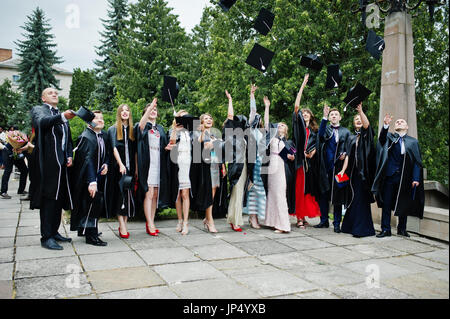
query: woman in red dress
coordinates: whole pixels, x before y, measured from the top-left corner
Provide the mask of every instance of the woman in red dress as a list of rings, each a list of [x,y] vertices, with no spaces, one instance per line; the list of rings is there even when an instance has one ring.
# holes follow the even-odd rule
[[[308,81],[309,74],[306,74],[302,85],[297,95],[293,117],[294,141],[297,147],[298,151],[296,158],[296,193],[295,214],[297,218],[297,227],[304,229],[307,224],[304,217],[313,218],[321,216],[320,209],[316,199],[318,195],[318,163],[315,156],[316,152],[318,126],[313,114],[310,109],[302,109],[299,115],[300,102],[303,91]],[[303,148],[303,154],[299,153]]]

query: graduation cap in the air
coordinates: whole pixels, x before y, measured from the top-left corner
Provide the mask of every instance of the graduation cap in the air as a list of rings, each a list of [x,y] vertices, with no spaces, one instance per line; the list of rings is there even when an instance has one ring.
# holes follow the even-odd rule
[[[344,112],[346,111],[346,107],[349,105],[354,108],[356,108],[358,104],[367,98],[372,92],[361,84],[357,83],[355,87],[351,88],[348,92],[346,97],[344,99],[345,104],[346,102],[346,106],[344,108]]]
[[[385,44],[384,39],[380,36],[378,36],[371,28],[368,33],[368,35],[366,43],[366,49],[374,58],[379,59],[382,54],[382,53],[385,48]]]
[[[262,7],[254,23],[254,28],[260,33],[265,36],[271,31],[273,24],[275,16],[272,12]]]
[[[194,122],[195,120],[199,120],[199,118],[191,115],[190,114],[186,114],[186,115],[178,117],[175,117],[176,122],[177,124],[181,124],[183,127],[189,131],[193,131],[194,129]]]
[[[275,53],[267,49],[256,43],[250,53],[246,61],[246,63],[260,71],[264,73],[267,69]]]
[[[322,69],[323,65],[318,56],[314,54],[309,54],[309,55],[301,57],[300,65],[307,67],[307,68],[319,71]]]
[[[236,0],[220,0],[219,5],[224,11],[229,11],[229,9],[238,1]]]
[[[176,78],[171,76],[164,76],[164,83],[162,91],[162,99],[163,101],[171,103],[173,106],[174,102],[174,101],[177,97],[180,89]]]
[[[71,111],[77,116],[79,117],[88,124],[92,126],[92,127],[96,127],[96,124],[91,121],[95,118],[95,114],[84,106],[81,106],[79,110],[76,112]]]
[[[327,71],[327,76],[326,83],[325,87],[328,89],[332,89],[338,87],[342,80],[342,72],[339,68],[339,64],[333,64],[328,66]]]

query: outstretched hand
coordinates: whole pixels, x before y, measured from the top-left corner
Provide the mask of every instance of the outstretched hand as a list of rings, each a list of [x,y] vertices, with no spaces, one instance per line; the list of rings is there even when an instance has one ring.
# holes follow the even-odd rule
[[[264,105],[267,107],[270,107],[270,103],[271,105],[269,98],[266,96],[264,96],[263,101],[264,101]]]
[[[384,118],[384,123],[385,125],[389,125],[393,118],[389,113],[387,113]]]
[[[362,102],[361,102],[357,105],[356,110],[358,113],[362,113],[363,112],[362,109]]]
[[[225,93],[228,99],[228,100],[232,100],[232,98],[228,91],[226,90],[225,89]]]
[[[257,86],[252,83],[251,86],[250,94],[253,95],[255,94],[255,92],[258,88]]]
[[[309,77],[309,73],[307,73],[304,78],[301,88],[303,90],[307,84]]]
[[[327,118],[328,118],[328,116],[330,111],[330,107],[326,104],[325,103],[323,110],[323,116]]]

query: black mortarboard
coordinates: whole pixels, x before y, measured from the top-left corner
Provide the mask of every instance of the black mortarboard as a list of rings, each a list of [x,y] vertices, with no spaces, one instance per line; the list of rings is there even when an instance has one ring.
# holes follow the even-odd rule
[[[273,24],[275,16],[273,13],[268,10],[262,7],[254,23],[254,28],[260,33],[265,36],[266,35],[271,31]]]
[[[95,118],[95,114],[84,106],[81,106],[79,110],[76,112],[71,111],[79,117],[88,124],[95,128],[96,124],[91,121]]]
[[[314,54],[309,54],[309,55],[301,57],[300,65],[307,67],[307,68],[319,71],[322,69],[323,65],[324,64],[320,61],[318,56]]]
[[[164,76],[164,83],[162,91],[162,99],[163,101],[171,103],[173,106],[174,102],[174,101],[177,97],[179,92],[179,86],[175,77],[169,76]]]
[[[341,83],[342,79],[342,73],[340,69],[338,64],[333,64],[328,66],[327,71],[327,76],[325,88],[330,89],[337,88],[340,83]]]
[[[379,59],[385,47],[385,43],[383,38],[380,36],[376,35],[376,34],[372,29],[370,30],[369,30],[367,39],[366,44],[366,49],[374,58]]]
[[[275,53],[267,49],[256,43],[250,53],[246,61],[246,63],[260,71],[264,73],[267,69]]]
[[[348,92],[346,97],[345,97],[344,101],[346,104],[345,108],[344,106],[344,110],[345,112],[347,106],[349,105],[354,108],[356,108],[358,104],[368,97],[372,92],[361,84],[357,83],[355,87],[351,88]]]
[[[128,174],[123,174],[119,181],[119,188],[121,193],[124,194],[126,190],[131,190],[132,188],[132,176],[126,175]]]
[[[220,0],[219,5],[224,11],[228,11],[236,2],[238,0]]]
[[[195,120],[199,120],[199,118],[191,115],[190,114],[186,114],[186,115],[179,117],[175,117],[176,122],[177,124],[181,124],[183,127],[189,131],[193,131],[194,129],[194,122]]]

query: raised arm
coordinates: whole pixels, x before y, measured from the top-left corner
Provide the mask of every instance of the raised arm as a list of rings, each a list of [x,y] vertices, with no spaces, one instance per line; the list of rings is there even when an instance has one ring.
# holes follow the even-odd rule
[[[326,127],[328,120],[328,116],[330,109],[327,104],[325,104],[323,110],[323,118],[320,125],[318,133],[319,137],[323,137],[325,133]]]
[[[390,123],[392,120],[392,116],[389,115],[391,114],[386,114],[384,118],[384,123],[383,127],[380,132],[379,139],[378,137],[378,142],[382,145],[384,145],[385,144],[387,139],[387,135]]]
[[[233,120],[234,116],[234,111],[232,102],[232,98],[228,91],[226,89],[225,92],[228,99],[228,110],[227,119],[232,120]]]
[[[150,107],[148,107],[146,111],[142,117],[139,123],[139,127],[142,133],[143,132],[147,122],[148,122],[149,116],[154,107],[157,105],[157,98],[154,98],[152,102]]]
[[[361,121],[363,125],[363,128],[366,129],[369,127],[370,123],[367,117],[363,111],[362,108],[362,101],[357,107],[356,109],[359,115],[360,115]]]
[[[307,73],[304,78],[302,85],[297,95],[295,102],[295,112],[297,115],[299,110],[302,94],[304,89],[308,81],[309,75],[308,73]]]
[[[269,115],[270,105],[270,101],[266,95],[264,98],[265,111],[264,116],[264,125],[266,130],[269,130]]]
[[[250,98],[250,108],[249,123],[252,123],[255,117],[256,113],[256,104],[254,92],[259,88],[256,85],[252,84],[251,83]]]

